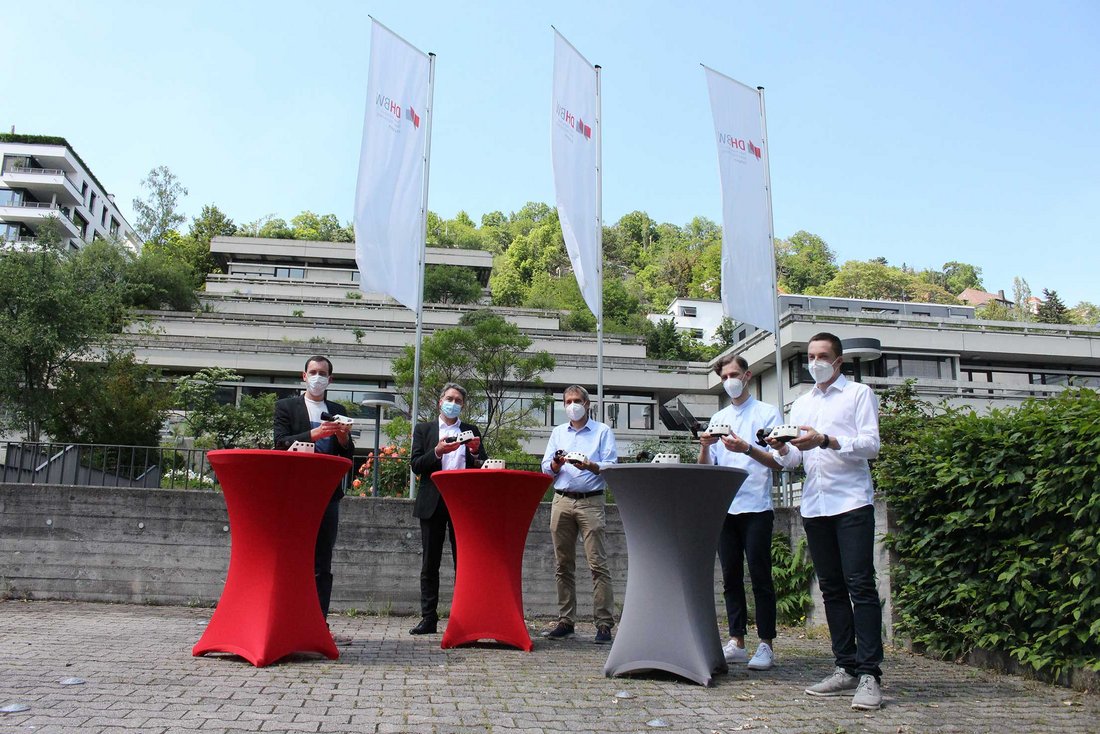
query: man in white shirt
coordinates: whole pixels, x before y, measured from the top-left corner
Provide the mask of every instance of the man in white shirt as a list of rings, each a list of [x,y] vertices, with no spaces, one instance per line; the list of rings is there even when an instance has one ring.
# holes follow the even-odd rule
[[[751,670],[768,670],[774,665],[773,641],[776,635],[776,598],[772,579],[771,544],[774,519],[772,504],[772,470],[781,468],[770,452],[752,444],[757,431],[783,423],[780,411],[774,406],[760,402],[750,395],[749,386],[753,376],[744,357],[729,354],[721,358],[714,367],[732,403],[711,417],[710,426],[727,425],[731,430],[729,437],[701,433],[698,463],[733,467],[748,471],[749,475],[739,489],[726,515],[719,541],[719,554],[723,575],[723,590],[731,639],[723,649],[727,663],[746,663]],[[747,608],[744,586],[744,563],[747,558],[755,603],[757,633],[760,641],[751,660],[745,648],[747,625]]]
[[[617,444],[609,426],[589,418],[590,403],[588,391],[577,384],[564,389],[563,399],[569,421],[553,428],[541,465],[543,472],[554,477],[550,528],[555,550],[557,595],[559,604],[559,617],[555,626],[543,635],[549,639],[558,640],[573,636],[577,616],[575,574],[577,538],[580,534],[593,581],[593,620],[596,626],[595,644],[608,644],[612,642],[611,629],[614,625],[612,584],[604,541],[605,521],[605,480],[600,474],[602,469],[617,462]],[[588,460],[567,461],[565,456],[573,452],[584,454]]]
[[[881,707],[882,617],[873,562],[875,524],[872,481],[868,461],[877,457],[879,449],[878,399],[866,385],[849,381],[841,374],[842,350],[840,340],[829,332],[813,335],[808,346],[808,369],[816,385],[792,404],[791,421],[801,429],[800,435],[786,444],[769,439],[776,460],[786,469],[802,464],[806,472],[801,505],[804,528],[824,603],[836,666],[832,674],[805,691],[812,696],[840,696],[854,690],[852,709],[872,710]]]

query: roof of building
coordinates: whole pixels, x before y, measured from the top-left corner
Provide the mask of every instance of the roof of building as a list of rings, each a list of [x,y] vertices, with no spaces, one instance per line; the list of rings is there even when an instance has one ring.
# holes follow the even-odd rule
[[[973,288],[967,288],[957,296],[959,300],[970,305],[977,306],[985,305],[991,301],[996,301],[1008,305],[1012,302],[1006,298],[1002,289],[997,293],[991,293]]]

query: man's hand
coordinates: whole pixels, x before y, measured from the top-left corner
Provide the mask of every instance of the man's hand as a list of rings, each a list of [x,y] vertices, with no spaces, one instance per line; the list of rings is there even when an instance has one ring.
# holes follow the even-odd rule
[[[475,455],[478,454],[481,444],[481,437],[476,437],[466,442],[467,451]]]
[[[335,435],[339,437],[342,433],[341,443],[346,443],[350,428],[334,421],[324,421],[316,428],[311,429],[310,434],[311,441],[315,442],[320,439]]]
[[[723,445],[728,451],[745,454],[749,448],[750,444],[735,434],[729,434],[731,435],[721,437]]]
[[[699,434],[699,439],[701,446],[706,447],[712,446],[718,442],[720,436],[709,434],[704,432]]]
[[[777,439],[773,439],[769,437],[765,437],[765,441],[771,449],[775,449],[780,456],[785,456],[789,451],[788,444]]]
[[[435,447],[435,453],[437,457],[441,457],[445,454],[455,451],[463,445],[452,437],[448,437],[452,439],[449,442],[447,437],[442,437]]]
[[[818,433],[812,426],[798,426],[802,432],[798,437],[789,442],[801,451],[806,451],[812,449],[821,447],[822,434]]]

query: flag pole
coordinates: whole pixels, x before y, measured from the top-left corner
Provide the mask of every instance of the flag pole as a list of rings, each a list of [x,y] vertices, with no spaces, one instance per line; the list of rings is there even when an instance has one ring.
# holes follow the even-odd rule
[[[758,86],[763,144],[766,197],[769,228],[769,247],[771,263],[771,277],[774,319],[774,331],[777,389],[777,402],[781,415],[786,415],[784,400],[783,369],[780,330],[780,317],[775,252],[774,218],[772,206],[772,191],[770,175],[770,146],[767,132],[765,103],[763,86]]]
[[[597,281],[598,312],[597,317],[597,392],[599,408],[598,414],[600,422],[605,422],[606,414],[604,396],[603,367],[603,306],[602,302],[603,286],[602,216],[602,117],[601,94],[601,66],[595,64],[596,82],[596,125],[597,129],[596,152],[596,183],[597,205],[596,209]]]
[[[429,52],[429,74],[427,107],[425,111],[425,130],[426,138],[424,160],[424,174],[420,232],[421,238],[419,258],[417,293],[416,330],[414,353],[414,381],[410,422],[414,428],[418,419],[419,401],[421,352],[423,329],[423,289],[426,254],[426,238],[428,203],[432,122],[434,113],[434,91],[436,55]],[[409,497],[415,499],[417,487],[414,474],[410,467],[409,476]]]

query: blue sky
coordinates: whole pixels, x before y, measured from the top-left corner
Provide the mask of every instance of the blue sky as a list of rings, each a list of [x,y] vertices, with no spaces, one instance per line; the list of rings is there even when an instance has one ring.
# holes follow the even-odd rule
[[[682,224],[699,214],[720,222],[720,194],[713,132],[701,62],[766,91],[776,235],[785,238],[801,228],[822,236],[843,260],[877,257],[922,268],[959,260],[982,266],[986,288],[1011,292],[1013,276],[1025,277],[1034,292],[1055,288],[1066,302],[1100,301],[1100,42],[1100,5],[1093,0],[1042,4],[1013,2],[838,3],[640,2],[322,2],[174,2],[68,1],[52,5],[12,3],[2,11],[6,71],[0,78],[0,130],[65,136],[133,219],[131,202],[150,167],[168,165],[191,191],[183,206],[188,215],[213,202],[240,223],[271,213],[288,219],[306,208],[350,221],[365,100],[370,14],[438,59],[429,207],[447,218],[463,208],[476,219],[489,210],[514,211],[530,200],[553,203],[549,142],[552,24],[603,71],[604,217],[608,223],[638,208],[658,220]]]

